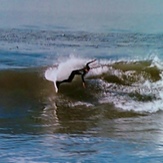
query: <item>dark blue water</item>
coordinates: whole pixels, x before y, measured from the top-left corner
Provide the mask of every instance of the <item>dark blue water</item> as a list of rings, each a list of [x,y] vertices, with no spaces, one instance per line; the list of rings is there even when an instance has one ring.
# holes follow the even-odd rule
[[[155,146],[155,144],[148,144],[137,142],[130,142],[123,140],[115,140],[107,138],[91,137],[88,135],[82,136],[84,135],[64,135],[59,134],[57,135],[40,135],[39,137],[35,135],[23,135],[19,136],[13,135],[3,135],[4,143],[0,143],[3,145],[5,143],[3,150],[7,150],[11,152],[2,154],[1,159],[2,162],[61,162],[120,162],[123,160],[127,161],[140,162],[161,162],[162,155],[160,149]],[[16,146],[12,144],[20,144]]]

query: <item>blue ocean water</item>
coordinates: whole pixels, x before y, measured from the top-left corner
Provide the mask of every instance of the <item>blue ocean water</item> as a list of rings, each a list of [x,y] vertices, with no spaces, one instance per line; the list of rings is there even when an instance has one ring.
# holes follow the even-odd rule
[[[57,1],[50,0],[46,1],[40,0],[23,2],[20,0],[13,2],[8,0],[1,2],[0,11],[0,98],[0,162],[103,162],[139,162],[143,163],[150,162],[162,162],[163,158],[163,122],[162,118],[163,114],[163,48],[162,44],[163,40],[163,33],[161,20],[163,13],[161,6],[162,2],[158,0],[154,1],[150,0],[145,0],[143,4],[141,0],[133,1],[125,0],[122,2],[117,0],[103,1],[100,2],[96,1],[70,0],[69,3],[65,0]],[[64,78],[69,75],[70,71],[75,68],[80,68],[95,57],[97,60],[86,78],[87,89],[83,89],[81,83],[81,79],[77,78],[70,84],[66,84],[61,86],[58,93],[55,92],[54,83],[56,79]]]

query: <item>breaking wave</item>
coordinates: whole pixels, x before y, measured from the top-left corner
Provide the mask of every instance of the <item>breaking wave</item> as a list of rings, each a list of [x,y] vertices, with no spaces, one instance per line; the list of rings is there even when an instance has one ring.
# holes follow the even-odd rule
[[[54,84],[55,80],[61,80],[67,78],[74,69],[82,68],[90,59],[84,59],[73,57],[71,57],[66,60],[49,67],[43,67],[31,69],[31,68],[22,69],[2,70],[0,72],[0,93],[1,97],[0,101],[1,111],[8,106],[16,105],[21,108],[23,107],[29,109],[32,105],[46,108],[55,106],[57,108],[61,106],[63,108],[68,107],[81,108],[85,107],[100,108],[104,106],[110,109],[126,111],[133,111],[137,113],[151,113],[161,111],[163,110],[163,62],[157,57],[147,60],[133,60],[135,61],[127,60],[120,61],[102,60],[98,60],[90,66],[92,68],[85,78],[86,82],[86,90],[82,86],[82,82],[80,76],[76,76],[72,83],[65,83],[61,85],[58,93],[55,93]]]
[[[163,74],[162,72],[163,68],[163,64],[157,56],[149,60],[119,61],[101,60],[90,66],[92,69],[86,77],[87,89],[82,88],[81,80],[80,77],[76,77],[74,81],[70,84],[65,84],[61,85],[59,92],[56,96],[60,97],[59,103],[76,106],[77,105],[93,106],[105,104],[111,104],[118,109],[122,109],[126,111],[143,112],[156,112],[163,109],[163,92],[162,94],[163,86]],[[71,57],[67,60],[47,69],[45,72],[45,78],[53,83],[57,80],[62,80],[68,77],[73,69],[83,68],[82,67],[89,59],[83,59]]]

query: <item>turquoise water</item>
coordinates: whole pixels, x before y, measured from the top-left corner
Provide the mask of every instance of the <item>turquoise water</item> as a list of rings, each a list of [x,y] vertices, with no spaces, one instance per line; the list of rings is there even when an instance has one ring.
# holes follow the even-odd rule
[[[64,0],[58,1],[47,0],[47,1],[40,0],[23,2],[19,0],[12,2],[7,0],[2,2],[0,9],[0,113],[0,162],[103,162],[139,162],[143,163],[150,162],[162,162],[163,158],[163,122],[162,118],[163,114],[163,56],[162,58],[163,48],[162,44],[163,40],[162,18],[163,12],[161,7],[162,1],[157,0],[131,1],[127,0],[121,1],[116,0],[104,1],[80,1],[71,0],[68,2]],[[86,77],[86,90],[82,86],[81,79],[77,77],[71,84],[66,84],[61,86],[58,93],[55,92],[54,83],[56,79],[65,79],[73,69],[82,68],[86,63],[95,58],[98,60],[91,67],[92,69]]]

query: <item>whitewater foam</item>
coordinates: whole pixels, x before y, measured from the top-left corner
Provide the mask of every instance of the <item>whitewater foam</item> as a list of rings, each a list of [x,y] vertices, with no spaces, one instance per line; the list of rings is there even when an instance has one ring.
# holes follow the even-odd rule
[[[55,82],[56,80],[61,81],[59,80],[63,80],[67,78],[68,78],[68,77],[72,71],[72,70],[82,68],[85,62],[85,60],[84,59],[80,59],[72,57],[70,58],[65,61],[60,62],[58,65],[59,66],[56,66],[57,64],[53,67],[48,68],[45,72],[45,77],[47,80]]]
[[[163,79],[160,80],[160,81],[153,83],[149,81],[145,81],[145,83],[144,84],[140,84],[142,83],[132,86],[118,86],[114,84],[110,85],[110,84],[105,83],[105,93],[103,93],[103,97],[98,101],[101,103],[113,103],[116,108],[119,108],[127,111],[142,112],[146,112],[153,113],[163,109],[163,92],[162,94],[163,86]]]

